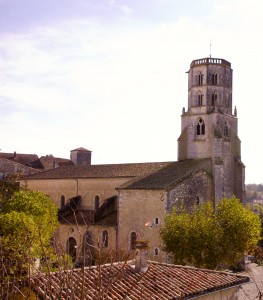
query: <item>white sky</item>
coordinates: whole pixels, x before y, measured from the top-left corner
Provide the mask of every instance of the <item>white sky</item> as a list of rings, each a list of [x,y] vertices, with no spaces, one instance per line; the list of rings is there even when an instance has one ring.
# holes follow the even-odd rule
[[[210,56],[210,39],[212,57],[223,58],[231,62],[233,70],[233,106],[237,106],[239,122],[239,136],[242,142],[242,160],[246,166],[246,183],[263,183],[263,162],[261,158],[263,106],[261,73],[263,68],[263,5],[261,0],[83,0],[0,0],[0,147],[2,152],[35,153],[41,155],[51,154],[55,156],[69,158],[70,150],[80,147],[92,150],[92,164],[158,161],[177,161],[177,140],[180,134],[182,108],[187,106],[187,72],[192,60]]]

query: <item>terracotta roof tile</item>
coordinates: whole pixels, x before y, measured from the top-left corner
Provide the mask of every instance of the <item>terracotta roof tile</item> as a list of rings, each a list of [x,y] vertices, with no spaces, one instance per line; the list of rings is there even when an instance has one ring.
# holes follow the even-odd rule
[[[133,267],[129,264],[121,263],[117,263],[110,265],[105,265],[73,270],[69,272],[60,272],[40,275],[32,279],[32,285],[35,291],[41,299],[109,299],[135,299],[164,300],[189,299],[234,286],[238,286],[249,281],[249,277],[223,272],[207,270],[184,266],[180,266],[165,264],[154,262],[149,262],[149,267],[146,273],[135,273]],[[81,298],[81,291],[83,291],[84,298]],[[50,291],[50,283],[53,289]],[[101,297],[99,298],[99,292]]]

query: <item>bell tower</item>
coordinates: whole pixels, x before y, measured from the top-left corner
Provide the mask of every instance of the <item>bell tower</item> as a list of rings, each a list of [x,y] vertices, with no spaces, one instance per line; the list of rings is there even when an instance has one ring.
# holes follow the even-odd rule
[[[232,74],[231,63],[223,59],[209,57],[192,61],[188,75],[188,106],[187,111],[184,107],[181,118],[181,134],[178,140],[178,160],[210,158],[213,166],[212,176],[214,183],[214,194],[215,200],[225,196],[230,197],[234,195],[242,200],[245,189],[244,184],[245,167],[241,161],[241,143],[238,137],[238,121],[236,107],[233,112],[232,99]]]

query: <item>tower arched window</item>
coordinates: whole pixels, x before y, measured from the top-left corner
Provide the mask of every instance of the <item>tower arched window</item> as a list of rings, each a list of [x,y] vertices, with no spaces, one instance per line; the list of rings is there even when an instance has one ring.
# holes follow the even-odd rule
[[[204,121],[200,118],[197,124],[196,129],[196,133],[198,136],[203,135],[205,135],[205,125]]]
[[[203,85],[203,79],[204,75],[200,72],[200,74],[198,76],[198,85]]]
[[[202,106],[203,104],[203,94],[199,93],[198,94],[198,106]]]
[[[137,233],[133,231],[133,232],[130,233],[130,250],[135,250],[136,247]]]
[[[212,85],[217,85],[218,83],[218,74],[217,73],[213,73],[212,76]]]
[[[94,199],[94,208],[96,212],[99,208],[100,206],[100,198],[97,194]]]
[[[105,229],[102,233],[102,247],[104,248],[108,248],[108,231],[106,230]]]
[[[216,104],[217,98],[217,94],[215,91],[212,95],[212,106],[215,106]]]

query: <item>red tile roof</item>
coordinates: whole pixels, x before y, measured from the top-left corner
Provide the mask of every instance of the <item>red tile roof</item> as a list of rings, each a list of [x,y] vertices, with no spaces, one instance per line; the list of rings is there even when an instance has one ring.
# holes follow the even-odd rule
[[[153,299],[164,300],[189,299],[227,288],[231,287],[238,286],[249,281],[249,277],[223,272],[194,268],[195,267],[179,266],[154,262],[149,262],[148,270],[144,273],[136,273],[131,265],[123,263],[117,263],[110,265],[105,265],[73,270],[66,272],[60,272],[42,275],[32,278],[32,286],[34,290],[41,299],[103,299],[113,300],[122,299]]]

